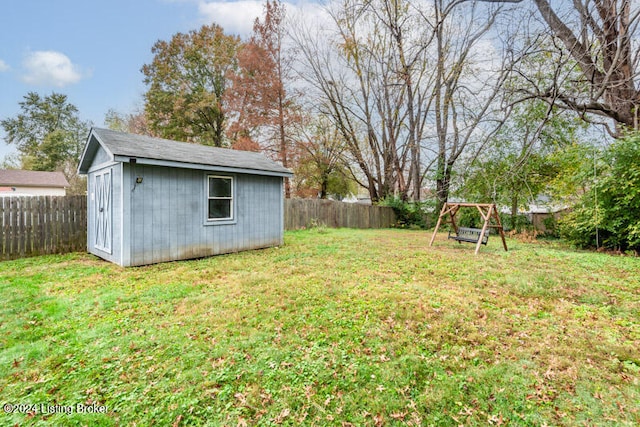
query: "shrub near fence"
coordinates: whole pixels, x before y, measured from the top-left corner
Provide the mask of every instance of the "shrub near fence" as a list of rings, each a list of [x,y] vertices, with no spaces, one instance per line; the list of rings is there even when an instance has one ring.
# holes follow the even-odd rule
[[[0,197],[0,259],[12,259],[43,254],[63,253],[86,250],[86,229],[87,225],[86,216],[86,196],[23,196],[21,197]]]
[[[329,227],[368,228],[387,228],[395,225],[395,215],[391,207],[386,207],[347,203],[329,200],[311,199],[285,199],[285,230],[292,230],[309,227],[314,224],[323,224]]]

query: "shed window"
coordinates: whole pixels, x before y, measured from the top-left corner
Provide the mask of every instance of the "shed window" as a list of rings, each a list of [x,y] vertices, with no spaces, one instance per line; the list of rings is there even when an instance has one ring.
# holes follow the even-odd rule
[[[228,220],[233,219],[233,177],[217,176],[210,176],[208,178],[208,220]]]

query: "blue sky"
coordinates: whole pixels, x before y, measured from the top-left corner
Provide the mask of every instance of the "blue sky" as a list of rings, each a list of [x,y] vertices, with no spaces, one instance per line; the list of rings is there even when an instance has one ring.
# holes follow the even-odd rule
[[[197,28],[206,23],[217,22],[226,32],[245,36],[250,32],[254,18],[262,12],[262,2],[250,0],[233,2],[221,2],[206,0],[11,0],[3,2],[0,11],[0,119],[14,116],[19,113],[19,103],[27,93],[32,91],[45,95],[55,92],[66,94],[70,102],[78,107],[81,118],[102,127],[105,114],[110,107],[124,114],[142,106],[142,95],[145,90],[141,67],[152,60],[151,48],[158,39],[169,40],[173,34]],[[14,147],[6,145],[0,128],[0,159],[8,153],[15,151]]]

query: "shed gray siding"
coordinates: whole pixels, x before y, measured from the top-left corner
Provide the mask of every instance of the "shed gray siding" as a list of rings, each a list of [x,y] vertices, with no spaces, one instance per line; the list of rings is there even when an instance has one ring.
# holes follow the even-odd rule
[[[94,128],[90,132],[78,168],[79,173],[88,175],[88,222],[87,245],[89,252],[123,266],[143,265],[267,247],[283,244],[283,179],[292,176],[292,172],[261,154],[203,146]],[[207,189],[209,175],[233,177],[233,214],[231,219],[207,220],[207,209],[210,204],[216,209],[214,215],[228,215],[228,182],[215,179],[210,202]],[[111,179],[105,180],[107,170]]]
[[[95,168],[101,165],[111,163],[114,161],[110,158],[110,155],[101,147],[99,147],[93,159],[91,168]]]
[[[123,256],[121,265],[130,266],[193,258],[267,247],[282,244],[283,234],[282,177],[238,173],[234,174],[191,169],[123,163],[124,201]],[[206,208],[207,204],[206,189],[207,175],[234,176],[234,222],[225,224],[206,221]],[[143,178],[143,183],[135,184],[135,175]]]
[[[88,194],[87,207],[87,248],[89,252],[100,257],[121,265],[122,239],[121,241],[122,232],[121,228],[122,222],[122,193],[121,189],[122,163],[113,162],[109,160],[109,156],[103,149],[99,149],[94,158],[88,174],[87,185]],[[111,172],[110,198],[111,206],[111,232],[110,251],[106,251],[96,247],[96,204],[95,199],[96,195],[95,184],[97,174],[103,174],[106,170]]]

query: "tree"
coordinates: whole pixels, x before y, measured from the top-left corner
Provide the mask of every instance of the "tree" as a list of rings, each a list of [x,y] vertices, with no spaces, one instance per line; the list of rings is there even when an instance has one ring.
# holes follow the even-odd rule
[[[235,146],[242,145],[250,147],[259,144],[263,150],[282,163],[285,168],[291,166],[291,148],[293,144],[290,128],[300,120],[293,91],[286,88],[287,83],[291,80],[292,62],[293,58],[285,45],[285,33],[286,11],[282,2],[278,0],[267,0],[264,7],[264,15],[261,21],[258,17],[254,23],[252,37],[241,49],[238,55],[238,72],[232,78],[233,83],[228,94],[229,103],[235,111],[235,116],[230,129]],[[288,177],[285,181],[285,197],[290,197],[290,183]]]
[[[316,116],[308,126],[298,125],[296,166],[294,175],[296,194],[303,197],[317,197],[324,200],[330,195],[339,199],[346,197],[356,192],[355,183],[351,177],[343,156],[345,148],[345,144],[339,132],[327,118],[322,116]]]
[[[228,84],[228,74],[236,68],[236,53],[241,41],[237,37],[225,35],[220,25],[203,25],[199,30],[175,34],[169,42],[163,41],[156,42],[152,49],[154,56],[152,63],[144,65],[142,69],[148,89],[145,95],[145,111],[152,131],[163,137],[193,142],[221,147],[225,145],[226,108],[222,99]]]
[[[640,256],[640,134],[636,133],[617,140],[603,155],[600,162],[596,162],[598,174],[596,179],[571,213],[561,221],[561,234],[570,241],[581,247],[592,247],[601,246],[609,249],[623,251],[632,250]]]
[[[225,94],[225,101],[229,108],[229,123],[227,134],[233,148],[251,151],[262,151],[258,141],[262,138],[260,134],[262,126],[272,121],[266,113],[270,99],[273,99],[273,92],[267,94],[263,93],[273,87],[273,65],[264,51],[254,43],[250,41],[241,46],[237,54],[238,62],[238,71],[230,76],[230,85]]]
[[[29,92],[19,104],[21,112],[14,118],[5,119],[0,122],[6,134],[5,141],[16,146],[20,155],[20,161],[22,169],[45,171],[63,171],[72,186],[70,192],[82,192],[84,182],[77,177],[77,164],[89,131],[90,123],[80,120],[77,107],[70,103],[66,95],[55,93],[42,97],[34,92]]]
[[[109,129],[124,132],[142,135],[157,136],[150,128],[150,126],[144,111],[136,111],[132,113],[127,113],[123,114],[113,109],[109,109],[105,115],[105,123]]]
[[[21,169],[21,164],[20,157],[18,153],[12,153],[5,155],[0,163],[0,169]]]
[[[557,180],[563,169],[570,166],[561,160],[562,154],[568,151],[578,140],[578,132],[583,127],[578,119],[563,110],[550,108],[541,100],[531,100],[516,105],[506,122],[496,134],[491,144],[492,150],[487,150],[476,158],[469,167],[464,178],[464,183],[459,193],[471,199],[483,202],[490,202],[511,206],[511,228],[515,230],[517,217],[520,207],[525,202],[533,203],[541,194],[550,195],[554,192],[551,186],[560,184]]]
[[[427,68],[428,60],[425,47],[431,39],[432,29],[420,25],[420,10],[412,9],[408,2],[380,0],[368,2],[347,1],[330,11],[334,27],[329,33],[319,28],[317,36],[308,28],[296,28],[293,35],[306,67],[299,73],[316,91],[312,94],[321,114],[330,117],[345,144],[352,175],[360,185],[368,190],[372,201],[376,202],[396,193],[405,200],[412,190],[415,198],[420,196],[421,176],[420,153],[428,100]]]
[[[436,138],[435,178],[436,182],[437,213],[448,199],[457,162],[464,155],[474,158],[488,147],[486,143],[500,129],[510,111],[497,102],[502,94],[502,89],[510,73],[514,59],[506,52],[502,58],[496,58],[499,64],[492,64],[492,57],[488,61],[475,58],[479,43],[494,25],[501,9],[479,9],[476,4],[458,1],[435,0],[434,4],[433,15],[425,17],[427,24],[435,29],[435,79],[433,87],[433,103]]]
[[[424,176],[422,162],[422,143],[425,138],[425,128],[433,99],[432,94],[434,74],[429,72],[429,63],[427,59],[436,34],[433,26],[427,25],[425,30],[414,30],[423,26],[425,16],[430,12],[420,9],[417,3],[388,0],[369,3],[371,10],[384,32],[383,46],[388,44],[391,76],[393,80],[386,82],[387,86],[395,86],[399,89],[397,102],[388,110],[393,115],[401,113],[399,122],[394,124],[407,129],[399,132],[387,132],[394,145],[401,145],[401,155],[395,157],[397,178],[397,189],[401,199],[405,200],[411,194],[413,201],[420,201]]]
[[[640,10],[634,9],[630,0],[575,0],[571,2],[558,2],[553,5],[547,0],[533,0],[548,29],[557,41],[556,48],[559,55],[568,54],[573,60],[573,65],[559,60],[560,65],[571,67],[579,72],[579,79],[567,74],[568,79],[557,79],[551,86],[527,88],[528,94],[558,106],[578,112],[583,119],[593,123],[598,117],[613,121],[616,127],[612,130],[606,121],[602,122],[612,136],[621,137],[626,129],[638,129],[640,101],[640,88],[636,85],[640,74],[639,38]],[[493,2],[520,3],[524,0],[483,0]],[[558,77],[563,74],[555,72]]]
[[[333,120],[347,146],[354,176],[375,202],[392,195],[419,200],[426,176],[435,175],[438,198],[443,203],[447,199],[457,160],[465,156],[472,157],[483,148],[483,143],[498,127],[508,111],[503,111],[498,104],[502,86],[510,70],[507,60],[490,54],[488,60],[478,55],[479,46],[493,25],[501,8],[483,7],[456,0],[434,0],[428,4],[406,0],[375,0],[367,2],[346,1],[331,11],[334,28],[330,32],[324,31],[325,40],[317,41],[306,27],[294,31],[296,43],[303,55],[306,67],[300,73],[314,88],[323,112]]]

